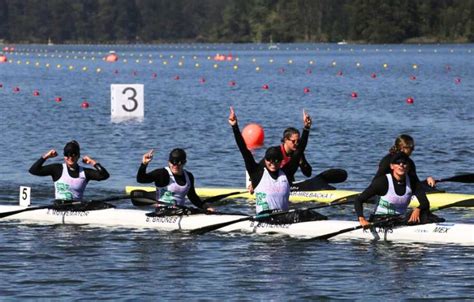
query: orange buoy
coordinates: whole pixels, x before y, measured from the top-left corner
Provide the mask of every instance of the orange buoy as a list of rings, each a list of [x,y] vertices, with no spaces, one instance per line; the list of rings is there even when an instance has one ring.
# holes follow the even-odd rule
[[[6,63],[8,60],[9,59],[5,56],[7,55],[0,55],[0,63]]]
[[[414,103],[414,99],[412,97],[408,97],[406,100],[406,103],[409,104],[413,104]]]
[[[118,55],[114,52],[112,51],[106,56],[105,61],[108,62],[114,62],[118,61]]]
[[[247,148],[251,149],[255,149],[260,147],[263,145],[264,141],[264,132],[263,128],[259,125],[255,123],[252,123],[245,126],[242,131],[242,136],[246,144]]]

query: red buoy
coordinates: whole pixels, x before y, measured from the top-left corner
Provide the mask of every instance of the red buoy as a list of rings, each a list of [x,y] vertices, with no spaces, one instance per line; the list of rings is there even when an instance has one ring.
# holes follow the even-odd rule
[[[206,82],[206,79],[203,77],[200,78],[200,83],[203,84]]]
[[[81,104],[81,108],[85,109],[89,108],[90,105],[89,104],[85,99]]]
[[[371,76],[371,78],[375,79],[377,77],[376,73],[372,73]]]
[[[20,88],[18,87],[14,87],[13,90],[14,93],[16,93],[20,92]]]
[[[262,87],[262,89],[267,90],[269,89],[269,85],[268,84],[264,84]]]
[[[0,63],[6,63],[8,60],[9,59],[5,56],[7,55],[0,55]]]
[[[309,93],[310,91],[311,90],[307,87],[304,88],[304,93]]]
[[[60,97],[56,97],[55,100],[57,103],[62,102],[62,98]]]
[[[245,126],[242,131],[242,136],[246,144],[247,148],[251,149],[255,149],[260,147],[263,145],[264,141],[264,132],[263,128],[259,125],[255,123],[252,123]]]
[[[38,90],[34,90],[33,95],[34,96],[39,96],[40,94]]]
[[[112,51],[106,56],[105,61],[108,62],[116,62],[118,59],[118,55],[114,52]]]
[[[461,82],[461,78],[457,77],[459,78],[455,78],[454,82],[456,83],[454,84],[460,84]]]
[[[351,95],[352,98],[357,98],[358,96],[357,92],[352,92]]]
[[[408,97],[406,100],[406,103],[409,104],[413,104],[414,103],[414,99],[412,97]]]
[[[152,76],[152,78],[156,78],[157,77],[157,73],[153,73]]]
[[[416,76],[413,75],[409,78],[412,80],[416,80],[417,79]]]
[[[180,78],[177,74],[174,78],[175,80],[179,80]]]
[[[232,81],[229,81],[229,86],[234,87],[232,86],[236,86],[236,82],[234,80],[230,80]]]

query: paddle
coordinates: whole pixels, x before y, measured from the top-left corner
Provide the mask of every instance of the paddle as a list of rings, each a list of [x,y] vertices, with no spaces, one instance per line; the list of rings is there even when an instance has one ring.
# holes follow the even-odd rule
[[[470,173],[472,174],[464,174],[451,177],[438,180],[436,181],[439,182],[451,182],[470,183],[474,183],[474,174]]]
[[[325,171],[312,178],[298,182],[293,183],[291,187],[291,191],[305,191],[326,190],[335,190],[335,188],[328,183],[339,183],[344,182],[347,178],[347,172],[342,169],[329,169]]]
[[[344,229],[330,233],[319,236],[309,239],[310,240],[326,240],[335,236],[352,231],[363,228],[363,226],[359,225],[357,226],[356,226]],[[369,227],[373,227],[384,224],[388,222],[395,221],[401,218],[398,216],[394,216],[396,217],[392,217],[370,224]],[[457,205],[461,205],[464,201],[459,201],[457,202],[437,207],[431,209],[431,211],[435,211],[444,209],[457,206]]]
[[[156,191],[149,192],[144,190],[133,190],[130,195],[132,202],[133,206],[150,206],[156,204],[171,205],[168,203],[162,202],[156,200]],[[248,191],[237,191],[223,194],[222,194],[207,198],[208,199],[202,200],[206,203],[213,203],[230,196],[246,193]]]
[[[337,199],[327,204],[310,207],[304,208],[293,209],[286,211],[257,215],[253,216],[249,216],[226,222],[210,225],[195,229],[189,232],[193,234],[198,234],[200,235],[212,231],[225,227],[232,224],[238,223],[244,221],[255,219],[256,220],[264,218],[272,217],[286,214],[300,210],[300,211],[304,211],[328,207],[336,205],[341,205],[349,203],[353,200],[348,199],[359,194],[360,193],[358,193],[351,195]]]
[[[0,219],[6,217],[24,212],[37,210],[44,209],[54,209],[61,210],[62,208],[71,207],[69,206],[79,205],[94,204],[98,203],[114,201],[118,200],[127,199],[131,197],[128,195],[122,195],[120,196],[109,197],[107,198],[94,200],[84,201],[73,201],[69,203],[58,205],[49,205],[33,207],[26,208],[13,211],[6,212],[0,213]]]

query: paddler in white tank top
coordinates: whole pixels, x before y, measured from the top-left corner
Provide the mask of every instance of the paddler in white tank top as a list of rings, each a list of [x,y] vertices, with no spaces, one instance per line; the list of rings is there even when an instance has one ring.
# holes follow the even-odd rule
[[[375,178],[367,189],[364,190],[355,200],[354,205],[360,225],[366,227],[370,225],[364,216],[362,203],[375,196],[381,196],[374,212],[374,216],[386,215],[404,215],[407,211],[411,198],[417,192],[423,189],[422,184],[413,179],[408,176],[409,160],[408,156],[402,152],[398,152],[391,157],[390,164],[391,173]],[[425,194],[418,195],[420,206],[414,209],[409,216],[408,223],[424,223],[424,221],[420,221],[420,212],[427,213],[430,207],[429,202]]]
[[[93,159],[87,155],[81,159],[86,164],[91,165],[96,169],[84,168],[77,163],[80,158],[80,147],[78,142],[73,140],[65,145],[64,150],[64,164],[57,163],[43,166],[46,160],[57,156],[56,150],[51,149],[32,165],[29,171],[31,174],[41,176],[51,176],[54,182],[55,192],[55,198],[59,200],[82,200],[86,185],[91,180],[101,181],[109,178],[109,172]]]
[[[137,182],[142,183],[153,183],[154,181],[157,191],[157,200],[163,202],[170,204],[170,206],[184,206],[186,196],[197,208],[213,211],[215,210],[204,203],[196,193],[194,185],[194,177],[192,173],[184,169],[186,162],[186,153],[183,149],[177,148],[169,152],[168,167],[156,169],[148,173],[146,171],[148,165],[153,158],[154,150],[151,150],[143,155],[141,164],[137,173]]]
[[[252,186],[256,195],[256,210],[257,214],[269,213],[277,211],[288,211],[289,207],[290,183],[288,175],[293,175],[298,168],[299,162],[306,146],[311,125],[311,118],[307,113],[303,113],[305,126],[303,132],[300,143],[292,156],[290,161],[282,168],[280,167],[283,157],[280,146],[271,147],[267,149],[263,160],[258,163],[255,160],[251,152],[247,147],[240,131],[235,113],[231,106],[228,121],[232,128],[235,140],[244,160],[246,169],[250,177]],[[270,223],[289,223],[325,219],[326,217],[312,211],[295,211],[281,216],[275,215],[271,216],[279,219],[271,219]]]

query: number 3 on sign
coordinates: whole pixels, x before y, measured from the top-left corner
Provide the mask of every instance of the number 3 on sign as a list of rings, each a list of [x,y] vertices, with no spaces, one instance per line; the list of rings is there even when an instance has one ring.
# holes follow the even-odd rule
[[[116,117],[121,118],[125,118],[129,117],[134,118],[142,118],[144,115],[144,84],[111,84],[111,114],[112,118]]]

